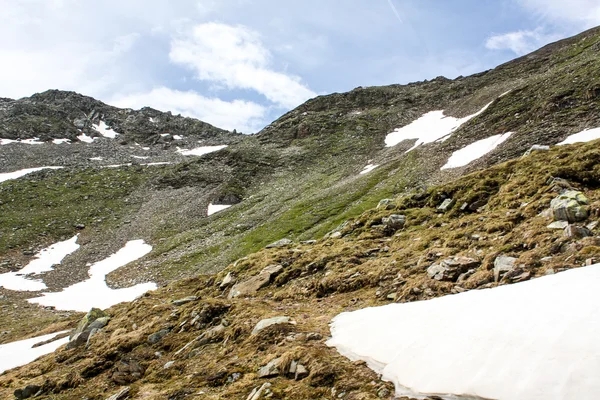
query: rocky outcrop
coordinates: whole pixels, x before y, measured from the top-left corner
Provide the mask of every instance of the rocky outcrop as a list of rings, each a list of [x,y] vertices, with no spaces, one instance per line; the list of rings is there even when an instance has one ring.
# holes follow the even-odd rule
[[[567,190],[551,201],[551,205],[550,206],[553,212],[553,215],[556,221],[567,221],[571,223],[583,221],[588,218],[588,211],[586,206],[589,202],[586,196],[582,192],[573,190]]]
[[[242,296],[252,295],[262,288],[268,285],[277,275],[283,271],[283,267],[280,265],[271,265],[266,267],[257,275],[249,279],[239,283],[233,286],[230,291],[228,297],[230,299]]]
[[[110,320],[110,317],[100,309],[92,308],[80,322],[75,331],[71,334],[69,342],[65,348],[70,349],[80,347],[86,345],[91,337],[98,331],[106,326]]]
[[[427,270],[428,277],[438,281],[447,281],[456,282],[461,274],[465,273],[470,270],[477,268],[481,263],[477,260],[466,257],[454,257],[445,259],[438,263],[431,265]]]

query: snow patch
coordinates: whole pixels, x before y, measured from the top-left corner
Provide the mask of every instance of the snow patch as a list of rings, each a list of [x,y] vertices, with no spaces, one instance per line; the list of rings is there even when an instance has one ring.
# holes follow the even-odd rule
[[[512,135],[512,131],[507,133],[495,135],[472,143],[461,149],[454,152],[450,157],[445,165],[441,169],[441,170],[460,167],[468,165],[469,163],[482,157],[492,151],[497,147],[508,139]]]
[[[403,127],[395,129],[394,131],[386,136],[385,141],[387,147],[392,147],[406,140],[412,139],[416,139],[415,145],[405,152],[409,152],[421,145],[431,143],[450,135],[462,125],[485,111],[493,102],[490,102],[475,114],[462,118],[457,118],[444,115],[444,111],[440,110],[428,112],[418,119]]]
[[[173,139],[176,140],[183,140],[184,137],[180,135],[173,135]]]
[[[67,333],[69,331],[63,331],[28,339],[0,345],[0,374],[5,371],[21,366],[25,365],[44,355],[49,354],[68,342],[69,338],[65,337],[35,348],[33,346],[37,344],[51,339],[59,335]]]
[[[209,216],[216,213],[231,207],[231,205],[219,205],[210,203],[208,206],[207,211],[207,216]]]
[[[600,391],[600,377],[597,372],[600,364],[600,341],[596,340],[600,332],[600,293],[597,289],[600,284],[600,263],[520,283],[482,290],[474,290],[431,300],[369,308],[340,314],[333,319],[331,326],[332,337],[327,343],[352,360],[362,359],[385,379],[395,383],[397,395],[432,394],[470,395],[493,399],[561,399],[594,398]]]
[[[39,142],[39,138],[32,138],[30,139],[15,140],[7,139],[0,139],[0,145],[17,144],[22,144],[37,145],[44,144],[44,142],[40,141]]]
[[[103,159],[103,157],[93,157],[88,160],[95,161],[102,161]]]
[[[77,235],[68,240],[54,244],[42,250],[36,254],[34,259],[26,266],[18,271],[0,274],[0,286],[10,290],[21,291],[39,291],[48,288],[41,279],[32,279],[27,277],[27,275],[38,275],[52,270],[54,265],[60,264],[66,256],[76,251],[80,247],[77,243],[78,236]]]
[[[584,142],[588,142],[600,138],[600,126],[599,128],[587,129],[578,133],[571,135],[561,142],[556,145],[564,145],[577,143]]]
[[[369,164],[368,165],[364,167],[364,168],[360,173],[361,175],[366,174],[370,172],[379,166],[380,165]]]
[[[156,166],[165,165],[169,165],[174,164],[171,162],[154,162],[150,163],[143,164],[141,165],[148,166]]]
[[[168,133],[163,133],[159,135],[162,137],[167,137],[171,135]]]
[[[81,141],[81,142],[88,143],[93,143],[96,138],[93,138],[89,136],[84,133],[81,133],[81,135],[77,136],[77,139]]]
[[[177,152],[185,156],[200,156],[221,150],[227,147],[227,145],[221,145],[217,146],[205,146],[199,147],[192,149],[183,149],[177,148]]]
[[[53,139],[53,144],[68,144],[70,143],[70,139],[62,138],[64,139]]]
[[[71,310],[85,312],[94,307],[105,309],[119,303],[133,300],[149,290],[155,290],[158,286],[152,282],[145,283],[126,288],[112,289],[107,286],[105,279],[106,275],[126,265],[143,257],[151,251],[152,247],[141,240],[134,240],[126,243],[124,247],[109,257],[92,265],[89,270],[90,279],[75,284],[62,290],[61,292],[45,293],[40,297],[29,299],[29,303],[35,303],[45,306],[52,306],[60,310]]]
[[[99,121],[98,125],[94,124],[93,123],[92,128],[101,134],[102,136],[113,139],[119,134],[112,129],[108,127],[104,121]]]
[[[0,183],[8,180],[17,179],[28,174],[46,169],[52,169],[54,170],[64,168],[59,166],[48,166],[46,167],[41,167],[24,169],[12,172],[4,173],[0,173]]]
[[[133,158],[140,159],[147,159],[150,157],[146,156],[142,156],[132,155]]]

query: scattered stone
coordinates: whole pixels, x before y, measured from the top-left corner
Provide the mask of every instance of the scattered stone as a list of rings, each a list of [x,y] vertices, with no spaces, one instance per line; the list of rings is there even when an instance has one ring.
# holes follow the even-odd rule
[[[393,214],[388,217],[386,217],[382,218],[382,223],[387,231],[396,231],[401,229],[404,227],[406,220],[406,216],[403,215]]]
[[[563,230],[569,225],[568,221],[555,221],[550,224],[546,227],[549,229]]]
[[[257,387],[249,394],[249,395],[246,400],[259,400],[262,396],[264,392],[266,394],[269,390],[270,392],[271,383],[267,382],[262,385],[263,386]]]
[[[145,370],[136,360],[132,359],[121,359],[117,364],[116,371],[112,375],[112,380],[116,383],[120,385],[125,385],[136,381],[142,378],[144,374]]]
[[[288,246],[294,243],[293,242],[293,241],[289,239],[285,238],[270,244],[266,246],[267,249],[272,248],[278,248]]]
[[[179,306],[192,302],[198,301],[201,298],[197,296],[189,296],[184,298],[175,300],[172,301],[172,304]]]
[[[128,398],[130,391],[130,387],[126,387],[122,389],[117,393],[106,399],[109,400],[124,400],[127,398]]]
[[[306,335],[306,341],[320,340],[323,338],[321,334],[315,332],[311,332]]]
[[[394,200],[392,199],[384,199],[380,200],[377,206],[377,209],[392,210],[396,208],[395,204],[393,204]]]
[[[163,369],[167,369],[173,366],[175,362],[174,361],[170,361],[166,363],[165,363],[163,367]]]
[[[452,257],[430,266],[427,270],[428,276],[433,279],[440,281],[456,281],[460,275],[472,269],[477,268],[480,264],[480,262],[474,259],[465,257]]]
[[[257,275],[235,285],[231,289],[228,296],[229,299],[235,298],[241,296],[245,296],[253,294],[270,283],[284,268],[280,265],[271,265],[266,267]]]
[[[532,145],[529,150],[528,150],[524,153],[523,157],[530,155],[533,151],[549,151],[550,147],[551,146],[545,145]]]
[[[515,268],[515,264],[517,260],[517,258],[502,255],[495,258],[494,264],[494,276],[495,282],[499,282],[500,278],[507,273],[511,271]]]
[[[468,203],[464,202],[460,207],[460,211],[465,211],[467,210],[469,205]]]
[[[445,199],[437,208],[438,211],[441,212],[446,212],[450,210],[454,205],[455,204],[455,200],[453,199]]]
[[[294,375],[294,379],[298,381],[299,380],[301,380],[305,378],[309,375],[309,371],[308,370],[305,366],[301,364],[297,364]]]
[[[260,368],[258,372],[258,377],[261,378],[265,378],[277,376],[281,373],[280,368],[282,361],[283,361],[281,357],[272,360],[266,365]]]
[[[259,321],[254,328],[252,332],[253,335],[270,326],[278,324],[295,324],[290,317],[284,316],[277,316]]]
[[[106,326],[111,319],[101,310],[96,308],[92,308],[80,322],[77,327],[73,332],[70,337],[69,343],[67,344],[66,349],[71,349],[86,345],[88,345],[89,338],[95,333]]]
[[[21,400],[22,399],[27,399],[34,396],[40,391],[41,387],[37,385],[28,385],[23,389],[18,389],[14,391],[14,395],[17,399]]]
[[[586,266],[590,266],[594,264],[595,264],[595,260],[594,258],[590,258],[585,260],[585,264]]]
[[[599,221],[593,221],[586,225],[586,228],[591,231],[595,230],[599,223]]]
[[[150,344],[155,344],[159,342],[168,334],[169,334],[171,330],[167,328],[158,331],[148,336],[147,341]]]
[[[574,225],[569,225],[565,228],[564,233],[564,235],[569,238],[574,239],[581,239],[587,237],[593,236],[592,232],[588,229],[587,228]]]
[[[220,288],[223,289],[224,289],[231,285],[234,281],[234,277],[232,273],[230,272],[229,272],[220,284]]]
[[[75,227],[76,229],[81,230],[85,229],[85,225],[83,224],[76,224]]]
[[[307,241],[302,241],[299,243],[306,245],[313,245],[317,243],[317,240],[305,240]]]
[[[337,239],[342,237],[342,233],[339,231],[338,231],[331,233],[329,236],[329,238],[333,239]]]
[[[554,219],[558,221],[567,221],[570,223],[578,222],[587,219],[588,215],[587,207],[585,207],[589,202],[585,195],[582,192],[574,190],[567,190],[551,201],[551,208],[553,211]]]

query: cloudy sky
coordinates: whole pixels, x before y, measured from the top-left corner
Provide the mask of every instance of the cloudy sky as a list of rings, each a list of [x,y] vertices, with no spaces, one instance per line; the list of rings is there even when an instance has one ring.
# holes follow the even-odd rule
[[[555,40],[573,35],[600,23],[600,0],[276,0],[134,0],[0,0],[0,97],[18,98],[49,89],[74,90],[117,106],[136,108],[147,106],[201,119],[221,127],[250,133],[258,130],[287,111],[316,95],[350,90],[356,87],[417,81],[442,75],[452,78],[485,70]]]

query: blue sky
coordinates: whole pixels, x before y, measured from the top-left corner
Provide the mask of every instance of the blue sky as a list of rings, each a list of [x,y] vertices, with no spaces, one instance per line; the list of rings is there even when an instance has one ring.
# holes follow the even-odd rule
[[[75,90],[117,106],[136,108],[148,106],[201,119],[218,126],[248,133],[257,131],[287,111],[316,95],[350,90],[356,87],[411,82],[443,75],[450,78],[486,70],[555,40],[570,36],[600,23],[600,0],[331,0],[106,0],[95,2],[75,0],[0,0],[0,97],[18,98],[49,89]]]

